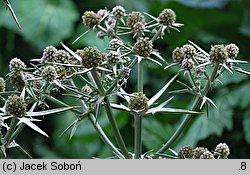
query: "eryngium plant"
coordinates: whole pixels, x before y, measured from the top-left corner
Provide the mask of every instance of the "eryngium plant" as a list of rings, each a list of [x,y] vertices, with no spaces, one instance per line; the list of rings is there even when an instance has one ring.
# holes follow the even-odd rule
[[[191,41],[184,45],[176,48],[172,53],[173,63],[168,63],[154,46],[155,41],[164,37],[166,31],[174,30],[178,31],[183,24],[177,23],[176,13],[171,9],[164,9],[157,18],[145,12],[132,12],[127,14],[125,8],[121,6],[117,6],[110,10],[102,9],[97,12],[87,11],[82,16],[83,23],[88,30],[76,39],[73,43],[77,41],[91,30],[95,31],[99,39],[109,39],[109,47],[103,52],[94,46],[87,46],[74,51],[62,43],[65,50],[57,50],[53,45],[45,48],[40,58],[31,60],[33,66],[29,68],[19,59],[15,58],[10,62],[10,71],[8,75],[11,83],[15,89],[14,91],[5,91],[5,80],[0,78],[0,96],[5,102],[5,106],[1,108],[0,119],[1,155],[6,157],[6,150],[14,146],[21,147],[14,141],[25,125],[46,136],[48,135],[35,125],[33,121],[42,121],[35,117],[71,109],[76,117],[75,121],[69,125],[63,133],[71,130],[70,138],[74,137],[80,122],[87,120],[92,123],[94,128],[104,143],[113,153],[116,158],[125,159],[164,158],[198,159],[219,158],[227,158],[230,150],[226,144],[219,144],[213,153],[205,148],[194,148],[185,145],[178,153],[170,148],[181,133],[193,115],[200,114],[203,108],[207,108],[208,104],[217,105],[206,95],[218,81],[224,71],[235,72],[250,74],[238,67],[238,63],[246,63],[236,59],[240,49],[234,44],[224,45],[220,44],[212,46],[210,51],[206,52]],[[156,114],[154,113],[175,114],[181,115],[185,114],[185,118],[173,135],[159,150],[154,150],[149,153],[144,153],[142,149],[142,135],[143,127],[142,123],[144,118]],[[143,74],[145,67],[145,62],[158,65],[161,69],[168,69],[175,65],[179,68],[175,75],[152,97],[144,92]],[[179,74],[183,74],[190,83],[186,84],[178,81],[184,88],[171,91],[171,93],[189,93],[195,97],[191,109],[179,109],[167,107],[173,97],[166,98],[162,104],[157,102],[172,83],[176,81]],[[114,110],[129,113],[134,119],[134,149],[129,151],[118,126],[114,114]],[[98,120],[102,112],[104,110],[114,136],[114,142],[105,133]],[[127,93],[126,86],[132,69],[137,69],[137,81],[135,93]],[[56,93],[66,95],[79,101],[80,106],[77,110],[73,105],[57,99]],[[118,104],[110,101],[111,97],[121,98],[122,102]],[[53,109],[48,104],[54,105],[61,106],[61,108]],[[168,150],[172,151],[172,155],[164,154]],[[80,85],[75,82],[80,79],[82,83]],[[42,110],[38,112],[37,108]]]

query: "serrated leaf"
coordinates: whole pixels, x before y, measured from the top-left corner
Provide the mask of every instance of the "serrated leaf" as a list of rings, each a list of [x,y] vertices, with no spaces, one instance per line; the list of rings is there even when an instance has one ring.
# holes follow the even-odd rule
[[[148,105],[149,107],[157,100],[158,100],[159,97],[164,93],[171,83],[175,80],[178,75],[179,74],[176,74],[162,89],[156,94],[148,101]]]
[[[72,107],[65,107],[53,109],[47,110],[36,112],[27,112],[27,116],[33,117],[38,116],[40,116],[52,114],[65,111],[73,109],[78,107],[79,106],[74,106]]]

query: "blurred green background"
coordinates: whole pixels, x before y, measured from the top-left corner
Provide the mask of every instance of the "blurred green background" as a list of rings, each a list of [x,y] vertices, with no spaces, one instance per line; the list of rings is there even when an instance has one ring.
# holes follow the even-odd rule
[[[18,17],[23,28],[23,34],[19,31],[10,14],[1,1],[0,6],[0,76],[5,76],[8,72],[8,62],[15,57],[19,57],[28,64],[29,59],[41,57],[43,49],[48,45],[53,45],[61,49],[60,42],[63,42],[74,49],[88,45],[95,45],[100,49],[104,48],[109,40],[98,40],[94,33],[90,33],[73,45],[70,44],[74,39],[86,30],[81,21],[81,15],[87,10],[97,11],[102,8],[112,9],[115,5],[121,5],[125,7],[127,13],[134,11],[144,11],[156,16],[165,8],[171,8],[177,13],[177,22],[185,24],[180,33],[171,30],[170,34],[166,34],[165,38],[156,42],[155,47],[159,49],[166,60],[171,61],[171,53],[174,48],[186,44],[190,39],[208,52],[212,44],[223,44],[236,43],[240,49],[240,60],[250,60],[250,0],[178,0],[174,1],[162,0],[149,0],[145,1],[135,0],[43,0],[36,1],[32,0],[10,1],[12,5]],[[203,146],[213,150],[218,143],[226,141],[231,149],[231,154],[228,158],[250,158],[250,82],[249,77],[239,74],[224,73],[221,79],[222,84],[218,85],[209,95],[217,104],[217,109],[211,107],[209,117],[203,116],[195,116],[181,137],[172,148],[178,151],[182,145]],[[39,126],[51,136],[46,139],[28,128],[27,127],[16,141],[21,145],[35,158],[86,158],[99,157],[104,158],[112,155],[99,138],[88,121],[82,122],[73,138],[69,141],[69,133],[60,137],[61,132],[75,119],[72,113],[68,112],[46,117]],[[152,149],[157,150],[172,134],[183,117],[176,115],[170,116],[157,115],[143,119],[143,150],[147,151]],[[175,73],[175,69],[164,70],[154,65],[149,65],[145,74],[145,92],[149,98],[162,87]],[[133,121],[131,116],[115,111],[120,128],[130,151],[133,151]],[[170,106],[182,108],[188,108],[194,97],[181,94],[176,96]],[[105,116],[101,116],[99,120],[106,132],[112,137],[112,133]],[[16,149],[12,149],[9,153],[11,158],[28,158]],[[127,88],[132,92],[136,79],[133,71]],[[171,89],[178,89],[180,85],[175,83]],[[185,76],[180,76],[178,80],[186,81]],[[172,96],[166,93],[163,98],[169,98]],[[250,70],[250,66],[246,64],[245,69]]]

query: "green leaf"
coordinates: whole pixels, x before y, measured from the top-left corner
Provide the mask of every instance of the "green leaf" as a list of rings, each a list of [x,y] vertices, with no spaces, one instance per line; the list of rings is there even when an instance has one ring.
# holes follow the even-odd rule
[[[27,116],[35,117],[36,116],[40,116],[47,115],[55,113],[62,112],[68,110],[70,110],[78,107],[63,107],[61,108],[54,109],[48,110],[47,110],[36,112],[27,112]]]
[[[243,126],[245,139],[249,145],[250,143],[250,110],[249,110],[245,112],[243,120]]]
[[[13,1],[12,5],[16,13],[23,28],[23,32],[22,34],[25,39],[30,42],[39,49],[41,49],[48,45],[52,45],[57,44],[61,41],[70,36],[73,31],[74,23],[76,20],[80,18],[77,12],[73,2],[69,0],[40,1],[28,0],[23,0],[21,1]],[[0,26],[4,26],[18,31],[15,23],[12,19],[11,14],[5,11],[3,4],[0,8],[0,14],[1,18],[0,22]]]

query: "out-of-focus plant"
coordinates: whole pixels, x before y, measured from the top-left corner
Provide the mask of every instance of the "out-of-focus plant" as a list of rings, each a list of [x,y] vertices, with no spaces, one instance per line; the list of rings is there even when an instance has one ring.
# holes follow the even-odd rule
[[[193,114],[200,114],[199,110],[210,105],[216,106],[212,99],[208,98],[207,94],[218,81],[224,71],[245,73],[250,73],[238,67],[238,63],[246,63],[236,59],[240,49],[234,44],[212,46],[208,53],[192,42],[177,48],[172,52],[173,63],[168,63],[154,46],[154,42],[162,38],[172,30],[178,31],[182,24],[176,22],[176,13],[171,9],[164,9],[157,18],[145,12],[132,12],[127,14],[123,6],[115,6],[112,10],[102,9],[97,12],[86,11],[82,17],[83,23],[88,30],[76,39],[74,43],[93,30],[97,32],[97,37],[101,39],[109,38],[109,47],[103,53],[96,46],[90,46],[74,51],[62,43],[65,50],[59,50],[52,46],[45,47],[41,58],[31,60],[31,68],[27,68],[23,62],[17,58],[11,59],[9,78],[11,83],[17,90],[9,92],[5,90],[5,80],[0,86],[1,96],[5,102],[5,106],[1,110],[2,121],[1,126],[2,133],[1,146],[3,155],[6,156],[5,149],[10,148],[16,137],[23,128],[22,122],[42,134],[47,135],[31,122],[38,120],[33,117],[71,109],[77,119],[66,128],[65,132],[71,129],[70,139],[73,137],[80,123],[84,120],[89,120],[105,144],[114,154],[116,158],[133,158],[137,159],[165,157],[172,158],[199,158],[203,159],[214,158],[227,158],[230,150],[226,144],[218,144],[213,154],[205,148],[193,148],[185,145],[178,153],[170,148],[186,126]],[[154,150],[146,153],[142,152],[142,144],[143,118],[154,115],[155,113],[172,114],[186,114],[185,118],[171,138],[158,151]],[[155,95],[149,98],[144,93],[143,73],[146,68],[145,63],[157,65],[162,68],[169,69],[174,66],[179,66],[179,71]],[[167,89],[177,78],[182,72],[188,80],[188,84],[176,80],[184,87],[170,92],[175,94],[188,93],[196,97],[190,110],[166,107],[174,97],[170,97],[161,104],[156,101],[165,93]],[[119,110],[131,114],[134,118],[134,151],[129,151],[120,132],[113,110]],[[108,137],[99,123],[100,115],[104,109],[114,136],[115,143]],[[126,86],[131,70],[137,68],[137,91],[131,94],[126,91]],[[54,96],[54,91],[78,100],[81,105],[81,109],[77,109],[72,105],[58,99]],[[45,108],[49,108],[48,101],[62,108],[51,110]],[[40,112],[33,112],[38,107],[43,110]],[[78,85],[75,80],[81,80],[82,84]],[[173,154],[164,154],[168,149]],[[30,110],[26,111],[26,106],[30,106]],[[7,100],[4,95],[10,95]],[[110,99],[116,96],[116,101]],[[7,122],[11,117],[11,123]]]

